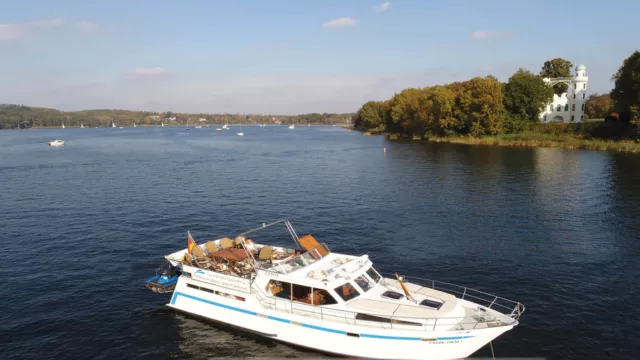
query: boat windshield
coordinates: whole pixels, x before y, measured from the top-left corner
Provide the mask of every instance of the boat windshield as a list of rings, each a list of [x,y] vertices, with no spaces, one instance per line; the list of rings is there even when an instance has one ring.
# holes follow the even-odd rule
[[[371,279],[375,284],[379,283],[382,277],[379,274],[373,267],[370,267],[366,272],[366,273]]]
[[[354,286],[349,283],[345,283],[345,284],[338,287],[334,289],[337,294],[346,302],[355,298],[359,296],[360,294],[355,288]]]
[[[317,260],[311,256],[308,252],[302,254],[283,261],[277,265],[271,268],[271,270],[281,273],[286,274],[290,273],[300,268],[313,264]]]

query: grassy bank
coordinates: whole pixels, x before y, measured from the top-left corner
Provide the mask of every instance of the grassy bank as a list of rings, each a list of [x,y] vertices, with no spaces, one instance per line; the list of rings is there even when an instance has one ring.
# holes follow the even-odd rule
[[[604,150],[625,152],[640,153],[640,144],[630,140],[619,140],[619,141],[599,139],[587,139],[566,135],[526,134],[511,134],[496,136],[479,138],[467,136],[437,137],[429,137],[427,141],[479,145],[508,146],[535,147],[553,147],[573,149],[596,150]]]

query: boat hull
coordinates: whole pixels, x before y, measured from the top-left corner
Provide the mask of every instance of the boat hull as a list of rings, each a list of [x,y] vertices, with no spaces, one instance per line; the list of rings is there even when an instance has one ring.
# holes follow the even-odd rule
[[[321,352],[344,356],[383,359],[457,359],[469,356],[495,338],[514,326],[505,326],[478,330],[456,331],[401,331],[354,325],[347,322],[324,321],[313,316],[304,316],[294,313],[264,308],[251,294],[242,294],[242,301],[235,298],[216,294],[194,289],[198,282],[181,278],[177,284],[171,300],[167,306],[178,311],[228,325],[255,334],[293,345]],[[229,295],[232,291],[222,289]],[[207,284],[203,284],[212,289],[217,289]],[[186,286],[189,282],[192,287]]]

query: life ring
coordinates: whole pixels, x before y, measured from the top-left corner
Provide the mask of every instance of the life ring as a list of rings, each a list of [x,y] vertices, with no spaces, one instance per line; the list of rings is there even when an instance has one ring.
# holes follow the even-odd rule
[[[308,273],[308,277],[316,279],[320,279],[328,277],[329,273],[325,270],[313,270]]]
[[[346,263],[350,261],[350,259],[346,258],[338,258],[334,260],[333,259],[333,263],[338,264],[336,265],[341,265]]]

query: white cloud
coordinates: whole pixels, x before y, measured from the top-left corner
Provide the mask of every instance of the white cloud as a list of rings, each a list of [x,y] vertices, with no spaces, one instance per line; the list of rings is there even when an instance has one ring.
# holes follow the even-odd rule
[[[136,68],[132,70],[125,73],[125,78],[136,78],[151,77],[168,73],[166,70],[160,67],[149,67],[147,68]]]
[[[93,32],[97,31],[101,29],[100,25],[89,21],[83,20],[81,20],[74,23],[75,27],[80,30],[84,32]]]
[[[503,32],[501,33],[496,31],[490,30],[476,30],[471,33],[471,39],[480,40],[484,40],[492,38],[501,38],[512,37],[514,33],[508,32]]]
[[[19,38],[25,35],[25,26],[18,24],[0,24],[0,41],[5,40],[11,40]]]
[[[383,12],[387,10],[391,4],[390,2],[386,2],[379,5],[373,7],[376,12]]]
[[[14,24],[0,24],[0,41],[5,40],[15,40],[27,36],[31,32],[38,29],[51,29],[63,26],[65,24],[65,20],[60,18],[54,18],[52,19],[46,19]]]
[[[342,17],[340,18],[334,19],[323,24],[324,29],[325,28],[340,28],[345,27],[352,26],[356,24],[356,20],[346,17]]]
[[[29,26],[29,25],[35,27],[48,29],[58,27],[64,24],[65,20],[58,18],[53,19],[41,20],[31,22],[26,24]]]

